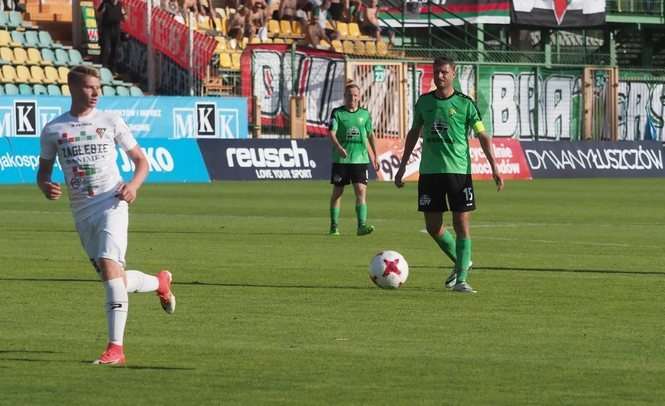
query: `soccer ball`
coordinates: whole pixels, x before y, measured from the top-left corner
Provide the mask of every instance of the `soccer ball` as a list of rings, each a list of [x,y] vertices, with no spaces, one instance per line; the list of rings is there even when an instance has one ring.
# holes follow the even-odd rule
[[[402,255],[396,251],[386,250],[375,255],[369,265],[369,275],[371,280],[378,286],[382,288],[396,289],[406,282],[409,272],[408,264]]]

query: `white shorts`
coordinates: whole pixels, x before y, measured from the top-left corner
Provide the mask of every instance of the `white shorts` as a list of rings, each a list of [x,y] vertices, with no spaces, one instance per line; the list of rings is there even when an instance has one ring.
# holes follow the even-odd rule
[[[101,258],[113,260],[125,267],[125,257],[127,246],[128,224],[128,205],[125,201],[121,201],[116,198],[112,198],[99,203],[99,208],[94,214],[84,219],[76,221],[76,227],[83,247],[96,270],[99,271],[96,265],[96,261]]]

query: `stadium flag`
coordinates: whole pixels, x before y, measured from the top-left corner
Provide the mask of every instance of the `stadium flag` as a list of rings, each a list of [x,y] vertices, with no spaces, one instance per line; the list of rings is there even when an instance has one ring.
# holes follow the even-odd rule
[[[606,6],[606,0],[513,0],[513,9],[511,15],[512,23],[523,25],[534,26],[558,28],[567,28],[599,26],[605,24]]]
[[[425,1],[406,1],[404,5],[395,6],[394,2],[383,0],[379,0],[379,13],[381,23],[398,28],[403,24],[408,27],[418,27],[430,25],[438,26],[463,25],[466,23],[505,24],[510,24],[510,2],[506,0],[434,0],[429,4]],[[435,18],[429,16],[430,12]]]

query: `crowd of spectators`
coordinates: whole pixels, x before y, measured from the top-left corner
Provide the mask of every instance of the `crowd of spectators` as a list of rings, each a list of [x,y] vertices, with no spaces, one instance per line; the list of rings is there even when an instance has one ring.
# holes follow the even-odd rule
[[[193,13],[196,21],[205,20],[210,22],[211,29],[215,35],[222,35],[239,43],[246,37],[251,42],[255,37],[264,42],[268,37],[268,23],[269,19],[278,20],[296,21],[304,37],[298,44],[319,47],[322,42],[329,43],[340,37],[336,27],[338,22],[357,23],[362,34],[380,41],[384,35],[393,40],[393,33],[390,29],[380,26],[378,16],[379,11],[378,0],[342,0],[162,0],[161,7],[171,13],[179,22],[186,23],[188,13]],[[228,15],[219,16],[216,10],[229,10]],[[225,25],[220,23],[224,17]]]

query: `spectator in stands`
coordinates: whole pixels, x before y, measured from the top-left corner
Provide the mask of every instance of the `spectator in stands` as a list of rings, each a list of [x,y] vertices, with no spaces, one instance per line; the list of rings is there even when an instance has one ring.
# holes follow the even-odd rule
[[[266,4],[261,1],[253,1],[252,8],[247,14],[246,29],[250,42],[257,35],[262,41],[268,39],[267,30],[267,18],[265,10]]]
[[[341,0],[331,0],[330,4],[329,13],[331,19],[335,21],[342,21],[343,17],[343,5]]]
[[[327,12],[330,6],[330,0],[325,0],[321,7],[314,9],[308,23],[304,20],[300,20],[302,30],[305,35],[304,41],[305,45],[318,48],[323,40],[329,43],[338,38],[339,36],[338,32],[334,29],[326,28]]]
[[[117,50],[120,44],[121,36],[121,32],[120,23],[124,20],[125,12],[119,0],[103,0],[97,10],[101,23],[98,25],[100,29],[100,39],[102,63],[107,66],[112,68],[117,61]]]
[[[228,22],[228,26],[227,35],[229,38],[234,39],[237,43],[241,43],[246,31],[246,21],[248,14],[248,10],[241,5],[237,12],[232,14]]]
[[[365,35],[373,37],[378,41],[380,41],[383,34],[389,37],[391,44],[394,43],[394,31],[393,31],[386,27],[380,27],[378,16],[378,12],[382,10],[378,6],[378,0],[369,0],[368,6],[362,8],[362,16],[360,26],[361,32]]]
[[[277,11],[277,15],[273,15],[273,19],[280,20],[296,20],[296,12],[298,8],[298,0],[281,0],[279,8]]]

